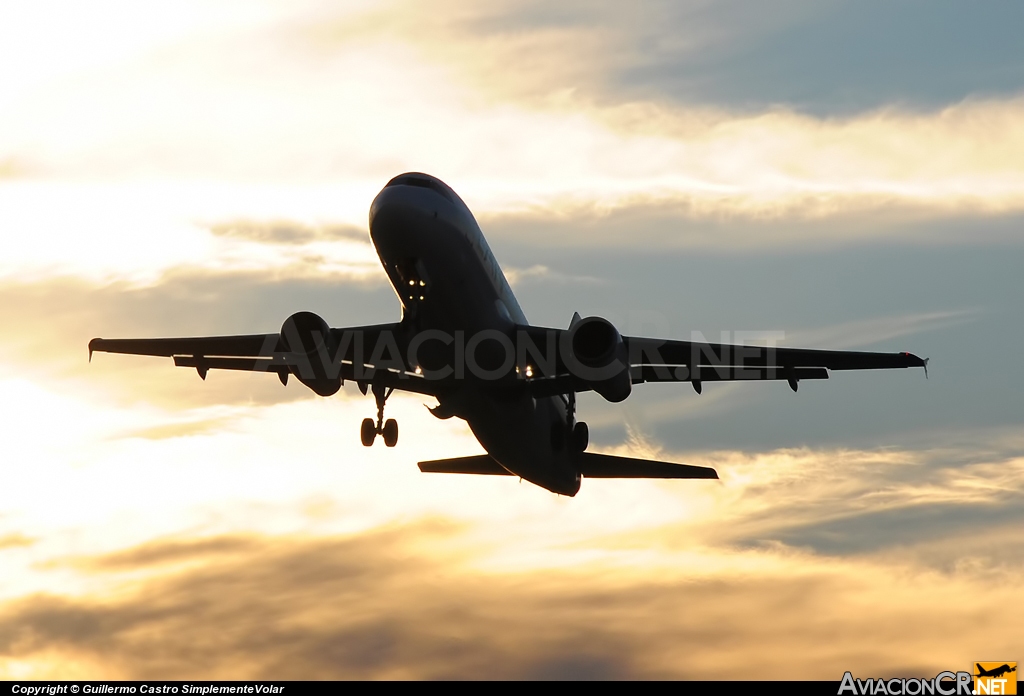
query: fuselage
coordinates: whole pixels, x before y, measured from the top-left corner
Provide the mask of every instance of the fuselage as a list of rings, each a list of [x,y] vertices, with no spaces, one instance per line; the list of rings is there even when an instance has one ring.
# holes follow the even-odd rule
[[[528,322],[470,210],[450,187],[430,175],[411,173],[396,177],[374,198],[369,215],[370,238],[403,308],[403,322],[418,333],[434,330],[470,344],[474,337],[498,334],[512,335],[514,327]],[[575,495],[581,480],[567,448],[552,434],[567,427],[567,404],[561,397],[534,398],[522,390],[495,389],[493,383],[459,367],[456,391],[439,397],[439,411],[463,418],[486,451],[509,472],[557,493]]]

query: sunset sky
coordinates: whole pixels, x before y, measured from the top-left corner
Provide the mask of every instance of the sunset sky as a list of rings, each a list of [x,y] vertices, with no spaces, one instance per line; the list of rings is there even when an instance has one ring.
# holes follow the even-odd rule
[[[506,2],[37,2],[0,5],[0,678],[754,678],[929,677],[982,660],[1024,660],[1024,367],[1016,363],[1024,337],[1024,4],[854,1]],[[352,384],[328,400],[264,374],[211,372],[206,382],[167,359],[98,354],[88,363],[88,339],[274,332],[293,311],[317,311],[334,327],[396,321],[401,311],[366,233],[369,202],[393,175],[423,170],[449,183],[472,209],[532,324],[567,327],[573,312],[609,317],[625,334],[730,340],[770,330],[788,346],[911,352],[931,358],[930,371],[840,373],[792,392],[783,384],[642,385],[621,405],[583,394],[578,416],[591,425],[592,450],[716,467],[721,481],[586,481],[571,499],[513,478],[421,475],[416,461],[482,452],[464,421],[432,418],[433,399],[396,393],[386,409],[402,426],[397,448],[361,447],[358,423],[376,409]]]

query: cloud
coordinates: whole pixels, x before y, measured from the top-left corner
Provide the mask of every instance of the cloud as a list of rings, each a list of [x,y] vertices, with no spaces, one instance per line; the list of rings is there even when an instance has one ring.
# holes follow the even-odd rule
[[[166,542],[96,560],[94,572],[114,573],[171,559],[190,560],[157,575],[120,585],[118,591],[105,597],[37,595],[6,602],[0,609],[0,655],[57,678],[189,679],[459,678],[720,678],[730,676],[834,679],[846,669],[883,676],[929,675],[970,662],[958,652],[967,643],[976,651],[1008,650],[1013,637],[979,618],[1005,607],[1019,589],[969,577],[931,575],[906,566],[819,562],[795,552],[750,551],[727,557],[747,570],[687,567],[700,558],[682,553],[656,571],[638,559],[626,566],[589,563],[530,572],[479,571],[451,546],[453,527],[424,520],[356,536],[321,539],[286,537]],[[45,662],[55,654],[72,661],[73,668]]]
[[[918,0],[887,8],[847,0],[826,5],[800,0],[754,9],[740,2],[669,3],[666,11],[645,13],[645,34],[628,25],[619,25],[640,56],[630,64],[613,65],[605,72],[604,92],[626,92],[640,96],[657,95],[679,101],[725,103],[752,110],[782,103],[822,115],[846,114],[896,103],[918,111],[973,96],[1020,93],[1022,58],[1008,29],[1021,21],[1021,8],[1006,5],[982,15],[955,5],[943,6],[922,21],[922,11],[932,7]],[[671,41],[669,33],[685,34],[689,41]]]
[[[283,203],[281,189],[262,194],[249,188],[229,190],[195,182],[62,182],[40,180],[3,182],[0,188],[3,227],[10,232],[11,243],[0,265],[0,278],[27,280],[73,274],[97,282],[124,280],[141,285],[156,283],[162,275],[182,269],[214,271],[249,271],[277,277],[316,276],[365,279],[379,271],[379,261],[365,232],[359,233],[354,224],[338,221],[338,210],[330,211],[309,199],[308,190],[305,203]],[[367,192],[359,200],[363,220],[373,193]],[[294,244],[266,244],[289,236]],[[259,200],[270,203],[261,211]]]
[[[31,167],[20,159],[12,157],[4,158],[0,157],[0,180],[20,178],[29,174],[33,171]]]
[[[925,109],[978,94],[1019,92],[1021,59],[1011,29],[1022,18],[1019,8],[1005,6],[981,15],[956,6],[943,7],[921,22],[921,1],[884,9],[855,2],[837,2],[826,6],[806,0],[786,0],[767,8],[736,1],[646,2],[640,12],[607,2],[566,2],[554,8],[532,0],[513,0],[477,6],[452,1],[443,12],[426,13],[414,3],[389,5],[362,18],[363,32],[381,32],[418,45],[432,58],[460,69],[481,92],[524,100],[552,100],[567,91],[599,104],[645,101],[724,104],[749,112],[784,103],[827,115],[869,110],[892,102]],[[332,37],[345,36],[334,22]]]
[[[857,348],[894,339],[967,323],[977,316],[979,310],[952,310],[858,320],[812,330],[796,330],[786,335],[786,344],[795,346],[799,345],[837,350]]]
[[[138,437],[155,440],[188,436],[219,430],[230,424],[232,419],[229,415],[210,418],[170,423],[133,430],[112,435],[116,438],[131,437]]]
[[[0,647],[5,653],[25,656],[40,646],[61,648],[71,653],[101,651],[106,655],[104,667],[128,675],[180,675],[185,667],[195,678],[302,675],[306,678],[458,675],[485,656],[459,638],[456,624],[452,636],[434,635],[428,623],[459,607],[451,603],[453,587],[446,591],[434,580],[414,577],[425,569],[423,562],[402,552],[392,535],[368,535],[364,538],[332,541],[257,540],[254,552],[232,560],[221,559],[201,569],[156,580],[157,585],[139,588],[130,599],[109,603],[81,602],[44,597],[30,598],[10,612],[0,631]],[[452,648],[461,648],[466,656],[450,655]],[[443,597],[431,603],[430,596],[440,590]],[[415,605],[426,598],[426,606]]]
[[[214,558],[223,559],[260,550],[263,546],[257,538],[241,536],[223,536],[205,539],[184,539],[154,540],[137,547],[96,557],[73,558],[54,562],[55,566],[64,563],[92,572],[107,572],[126,571],[182,562],[202,562]]]
[[[18,533],[13,533],[0,536],[0,551],[7,549],[25,547],[35,544],[37,540]]]
[[[966,97],[918,111],[889,103],[837,117],[813,115],[778,103],[752,111],[715,103],[679,103],[657,97],[595,99],[571,94],[543,101],[486,95],[465,73],[491,61],[514,66],[504,52],[523,49],[515,31],[494,31],[498,38],[474,40],[474,26],[489,23],[490,11],[433,12],[390,6],[382,12],[331,14],[300,6],[293,21],[242,14],[235,32],[223,27],[220,15],[210,17],[209,33],[197,30],[187,40],[112,62],[93,65],[75,81],[42,82],[0,120],[8,151],[30,159],[48,172],[46,181],[0,187],[5,228],[19,230],[23,245],[75,250],[65,262],[73,265],[112,257],[117,245],[95,254],[99,240],[117,235],[122,245],[132,243],[137,263],[157,263],[162,258],[195,261],[221,249],[197,229],[196,220],[291,219],[361,224],[372,196],[393,174],[415,168],[446,178],[482,215],[600,216],[622,209],[668,207],[702,219],[821,219],[860,211],[931,216],[1011,214],[1024,208],[1022,105],[1020,96]],[[571,14],[562,22],[555,12],[554,29],[538,32],[565,53],[601,51],[601,30],[578,31]],[[490,83],[518,80],[505,71],[487,71]],[[420,20],[448,27],[440,34],[423,30]],[[39,264],[41,253],[9,258]],[[70,226],[86,235],[87,245],[66,232]],[[491,23],[502,24],[513,9],[498,12]],[[544,60],[545,72],[564,62]]]
[[[813,214],[813,208],[776,216],[749,217],[723,209],[717,214],[707,214],[689,205],[666,202],[632,201],[610,210],[583,205],[566,210],[538,208],[527,212],[480,213],[477,217],[492,246],[497,242],[530,248],[534,260],[543,249],[545,263],[568,250],[625,250],[635,255],[656,252],[729,252],[740,256],[756,252],[768,257],[786,253],[796,255],[853,248],[913,247],[918,248],[1017,246],[1022,215],[1018,214],[949,213],[894,203],[878,207],[819,216]]]
[[[209,229],[214,236],[233,237],[266,244],[285,245],[305,244],[318,240],[354,239],[365,242],[367,235],[365,231],[353,226],[340,225],[330,226],[310,226],[286,220],[265,222],[246,220],[239,220],[214,224]]]
[[[553,270],[545,265],[536,264],[524,269],[509,267],[504,270],[506,277],[511,285],[515,286],[527,282],[568,283],[579,283],[590,284],[604,282],[600,279],[592,276],[579,276]]]
[[[711,524],[674,523],[662,530],[633,535],[632,544],[702,544],[746,547],[780,543],[786,547],[807,549],[818,555],[849,559],[858,556],[912,559],[928,567],[947,569],[969,560],[975,567],[1015,574],[1024,560],[1021,544],[1007,539],[1005,531],[1020,524],[1022,514],[1012,502],[1024,491],[1024,460],[1017,445],[984,456],[974,447],[963,449],[938,441],[929,449],[915,451],[890,448],[872,450],[792,449],[758,453],[722,452],[686,456],[686,462],[717,468],[724,485],[711,491],[719,507]],[[985,433],[975,433],[978,443],[985,441]]]

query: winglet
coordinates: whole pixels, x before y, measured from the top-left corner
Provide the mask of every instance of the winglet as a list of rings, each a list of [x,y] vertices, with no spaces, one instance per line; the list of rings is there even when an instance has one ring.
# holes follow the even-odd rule
[[[929,358],[922,358],[909,352],[901,352],[899,355],[903,356],[906,360],[906,364],[900,365],[903,367],[923,367],[927,379],[928,373],[928,366]]]
[[[99,341],[103,339],[95,338],[90,341],[88,345],[89,351],[89,363],[91,363],[92,356],[95,349]]]
[[[573,316],[570,322],[569,328],[571,328],[581,321],[581,318],[578,312],[574,312]]]

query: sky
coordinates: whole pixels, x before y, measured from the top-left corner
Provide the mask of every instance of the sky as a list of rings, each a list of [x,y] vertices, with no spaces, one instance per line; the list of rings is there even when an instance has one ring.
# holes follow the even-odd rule
[[[1024,52],[1018,36],[1024,5],[1006,2],[567,2],[125,2],[0,4],[0,663],[0,678],[381,679],[481,678],[782,679],[918,676],[968,669],[974,660],[1024,660],[1020,598],[1024,592],[1024,370],[1014,358],[1024,339]],[[591,425],[591,450],[716,467],[721,481],[586,481],[573,499],[516,480],[420,474],[415,461],[482,452],[464,421],[433,419],[430,398],[396,393],[386,408],[402,427],[398,447],[363,449],[356,432],[375,405],[350,385],[329,399],[263,374],[211,373],[205,381],[165,359],[98,354],[88,361],[88,339],[274,332],[293,311],[315,311],[336,327],[398,320],[401,311],[367,236],[368,204],[389,178],[406,171],[426,171],[449,183],[471,207],[531,323],[566,327],[572,314],[607,316],[625,334],[732,341],[770,331],[785,346],[913,352],[931,359],[928,379],[918,370],[839,374],[791,392],[785,384],[640,385],[622,405],[582,394],[578,414]]]

